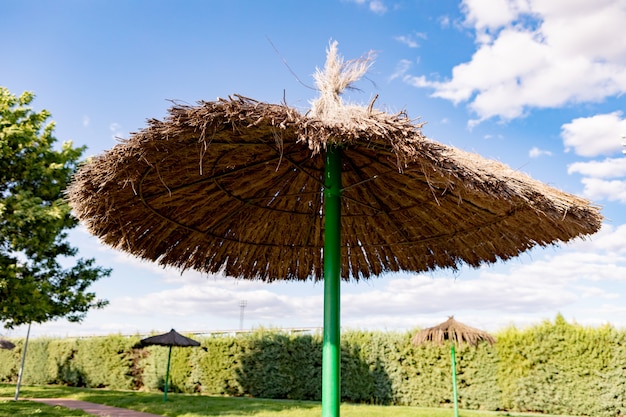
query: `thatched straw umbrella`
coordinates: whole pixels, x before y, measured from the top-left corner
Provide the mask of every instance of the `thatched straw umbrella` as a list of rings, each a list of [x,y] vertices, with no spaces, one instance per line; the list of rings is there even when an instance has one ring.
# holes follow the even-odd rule
[[[165,380],[164,385],[164,403],[167,399],[168,386],[172,346],[185,347],[189,347],[200,346],[200,343],[194,340],[180,334],[173,329],[168,333],[157,335],[142,339],[139,343],[143,346],[157,345],[169,347]]]
[[[547,186],[499,163],[429,140],[405,113],[390,114],[374,109],[374,101],[367,107],[342,104],[340,93],[365,74],[371,63],[370,57],[344,62],[332,43],[324,70],[315,73],[320,96],[305,115],[286,105],[267,104],[240,96],[190,106],[174,105],[165,120],[149,120],[148,127],[81,167],[67,193],[75,213],[88,229],[108,245],[163,265],[262,281],[324,279],[323,415],[339,414],[339,280],[362,279],[393,271],[421,272],[441,268],[457,268],[464,263],[474,267],[508,259],[532,247],[549,245],[597,232],[603,216],[588,201]]]
[[[454,416],[458,417],[458,404],[455,351],[455,344],[467,344],[472,346],[476,346],[482,341],[492,344],[496,342],[495,338],[486,332],[466,325],[455,320],[451,315],[448,320],[436,326],[419,331],[410,341],[415,345],[420,345],[428,343],[432,343],[438,345],[442,345],[449,341],[451,346],[452,379],[453,383]]]

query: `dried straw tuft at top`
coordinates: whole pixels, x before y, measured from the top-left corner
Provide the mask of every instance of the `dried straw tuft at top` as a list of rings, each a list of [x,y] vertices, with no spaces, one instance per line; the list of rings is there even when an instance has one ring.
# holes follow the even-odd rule
[[[374,100],[368,107],[344,103],[341,97],[342,93],[365,75],[373,63],[374,55],[373,51],[358,59],[346,61],[337,53],[337,42],[333,41],[327,51],[327,60],[323,71],[318,68],[314,76],[319,92],[319,97],[311,102],[311,110],[308,115],[309,120],[305,121],[305,126],[312,126],[314,131],[310,135],[306,129],[302,134],[302,139],[307,141],[309,147],[314,153],[318,153],[330,143],[339,144],[348,144],[355,140],[374,135],[384,136],[390,143],[403,143],[415,135],[422,138],[420,129],[422,124],[414,125],[412,121],[403,113],[393,115],[373,109]],[[397,150],[402,151],[400,145]]]
[[[362,113],[365,109],[359,106],[344,106],[340,95],[347,89],[364,76],[373,63],[374,54],[371,52],[364,57],[346,62],[337,52],[337,41],[331,43],[327,52],[327,60],[323,71],[318,68],[314,76],[319,92],[319,97],[312,101],[311,112],[312,117],[318,118],[328,124],[332,124],[336,123],[341,124],[351,123],[353,116],[349,113],[353,112],[358,115]]]
[[[487,332],[471,327],[457,321],[451,316],[448,320],[436,326],[419,331],[411,340],[414,345],[420,345],[429,342],[439,345],[443,344],[447,341],[457,345],[464,343],[475,347],[479,342],[484,341],[490,344],[494,344],[496,339]]]

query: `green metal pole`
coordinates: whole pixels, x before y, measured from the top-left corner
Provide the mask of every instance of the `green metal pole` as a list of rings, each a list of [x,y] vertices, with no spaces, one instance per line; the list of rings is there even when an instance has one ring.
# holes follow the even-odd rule
[[[168,358],[167,365],[166,375],[164,387],[164,397],[163,401],[166,402],[167,398],[168,386],[169,376],[170,364],[172,348],[172,345],[170,345],[169,348]]]
[[[454,344],[452,344],[451,349],[452,371],[453,386],[454,412],[454,417],[458,417],[458,408],[457,385],[457,377],[456,366],[455,349]]]
[[[324,250],[323,254],[324,266],[324,327],[322,377],[322,417],[338,417],[340,413],[341,386],[340,379],[340,295],[341,241],[340,237],[341,209],[341,170],[342,166],[341,149],[335,146],[329,146],[326,155],[324,199],[325,211],[324,236]]]

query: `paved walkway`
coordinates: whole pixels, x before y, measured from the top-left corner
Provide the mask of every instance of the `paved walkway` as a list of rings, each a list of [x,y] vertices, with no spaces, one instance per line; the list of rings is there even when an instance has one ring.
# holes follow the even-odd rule
[[[42,398],[40,399],[24,398],[30,401],[40,402],[50,405],[57,405],[72,409],[80,409],[95,416],[108,417],[162,417],[164,416],[154,414],[141,412],[127,409],[114,407],[93,403],[71,399],[59,398]]]

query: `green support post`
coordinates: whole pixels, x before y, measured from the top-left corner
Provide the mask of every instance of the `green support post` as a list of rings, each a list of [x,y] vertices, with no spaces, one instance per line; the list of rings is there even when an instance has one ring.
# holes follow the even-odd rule
[[[172,348],[172,345],[170,345],[169,348],[167,365],[166,376],[164,386],[164,397],[163,401],[166,402],[167,398],[168,386],[169,376],[170,364]]]
[[[454,411],[454,417],[458,417],[459,416],[458,412],[458,408],[457,385],[457,377],[456,366],[455,349],[454,344],[452,344],[451,349],[452,372],[453,386]]]
[[[336,146],[329,146],[326,155],[324,199],[325,212],[324,229],[324,250],[323,254],[324,268],[324,326],[322,376],[322,417],[338,417],[340,413],[341,386],[340,379],[341,352],[340,347],[340,323],[341,233],[340,229],[341,219],[341,178],[342,164],[341,149]]]

